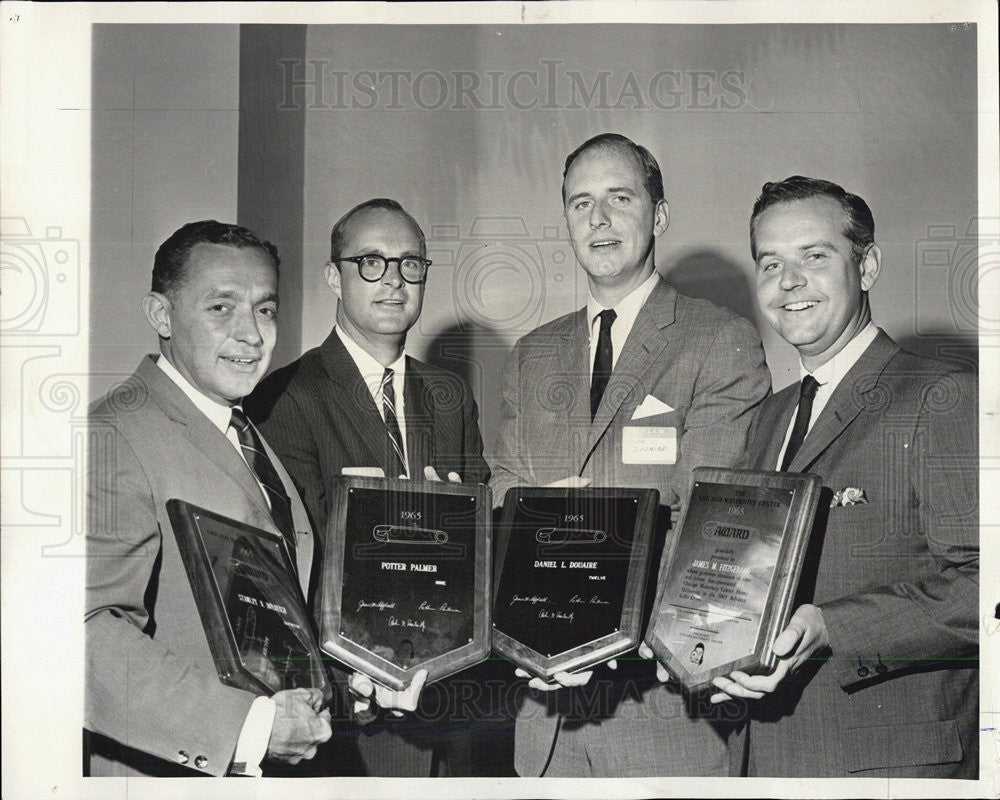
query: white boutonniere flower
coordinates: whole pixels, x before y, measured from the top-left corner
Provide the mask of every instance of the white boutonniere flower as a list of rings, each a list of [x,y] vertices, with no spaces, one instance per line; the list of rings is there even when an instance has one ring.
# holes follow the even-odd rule
[[[830,505],[831,508],[838,507],[843,507],[870,503],[863,488],[851,487],[846,487],[835,492]]]

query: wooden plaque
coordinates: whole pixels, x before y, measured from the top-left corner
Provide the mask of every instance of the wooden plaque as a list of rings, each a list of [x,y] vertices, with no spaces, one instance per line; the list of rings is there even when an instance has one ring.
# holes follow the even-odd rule
[[[406,687],[417,670],[425,668],[431,683],[485,659],[489,653],[491,538],[491,492],[485,485],[353,477],[336,478],[324,557],[320,598],[320,641],[325,652],[395,691]]]
[[[654,522],[659,499],[656,489],[572,489],[512,487],[505,496],[498,541],[493,623],[493,646],[496,651],[533,674],[547,680],[559,671],[579,671],[626,653],[638,644],[641,634],[644,589],[649,566]]]
[[[333,695],[285,540],[281,535],[247,525],[177,499],[169,499],[166,506],[221,682],[258,694],[269,695],[282,690],[303,687],[320,687],[326,701]]]
[[[713,678],[738,670],[753,674],[770,672],[777,662],[770,645],[787,624],[821,490],[819,477],[803,473],[749,471],[700,467],[693,470],[692,485],[682,522],[659,576],[657,598],[644,639],[668,669],[691,692],[708,687]]]

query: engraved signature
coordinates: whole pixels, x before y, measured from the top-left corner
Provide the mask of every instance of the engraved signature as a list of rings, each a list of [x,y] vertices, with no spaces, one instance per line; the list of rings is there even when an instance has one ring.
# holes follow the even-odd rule
[[[425,621],[422,620],[418,621],[411,618],[401,619],[391,615],[388,620],[388,627],[399,627],[414,628],[423,631],[425,630]]]
[[[557,619],[572,622],[574,618],[575,612],[566,612],[557,610],[555,611],[550,611],[543,609],[539,611],[538,619]]]
[[[514,604],[524,602],[534,605],[540,603],[550,603],[548,596],[539,596],[535,595],[527,596],[522,596],[515,594],[508,605],[513,606]]]
[[[361,599],[358,604],[357,611],[367,608],[373,608],[381,612],[388,610],[395,609],[396,605],[396,601],[384,601],[382,600],[372,601]]]
[[[570,598],[569,603],[576,604],[585,604],[610,605],[609,601],[602,600],[598,595],[592,595],[589,600],[585,600],[580,596],[575,594]]]
[[[417,611],[445,612],[454,613],[461,613],[460,609],[451,607],[445,600],[440,606],[435,607],[426,601],[421,601]]]

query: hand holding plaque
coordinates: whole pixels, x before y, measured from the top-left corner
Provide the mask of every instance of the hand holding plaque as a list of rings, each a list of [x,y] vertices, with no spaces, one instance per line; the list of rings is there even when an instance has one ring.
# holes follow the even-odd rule
[[[663,562],[657,599],[644,640],[667,668],[690,691],[706,688],[718,677],[739,670],[748,675],[771,671],[778,662],[771,645],[787,623],[822,485],[818,476],[798,473],[757,472],[696,467],[685,515],[667,558]]]

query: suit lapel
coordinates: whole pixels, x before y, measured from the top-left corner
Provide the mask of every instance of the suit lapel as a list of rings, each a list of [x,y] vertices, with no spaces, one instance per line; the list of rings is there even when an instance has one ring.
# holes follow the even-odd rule
[[[676,291],[661,278],[638,314],[616,364],[590,429],[586,450],[588,457],[600,440],[623,405],[649,373],[669,341],[668,329],[675,320]]]
[[[570,463],[579,465],[581,471],[586,457],[593,446],[589,444],[590,416],[590,393],[589,334],[586,307],[573,315],[557,342],[554,355],[556,360],[550,374],[563,376],[571,384],[567,387],[569,400],[566,418]],[[558,394],[558,387],[551,387]]]
[[[806,472],[811,465],[847,427],[868,404],[867,394],[874,389],[878,379],[888,362],[901,349],[881,330],[876,338],[840,382],[803,442],[802,446],[788,467],[791,472]]]
[[[347,419],[343,421],[354,430],[352,460],[359,461],[352,466],[379,466],[388,477],[394,470],[388,463],[387,436],[385,425],[368,388],[357,366],[334,329],[321,346],[322,362],[331,383],[329,390],[329,406],[333,419],[343,419],[346,413]]]
[[[149,390],[151,396],[168,417],[183,427],[183,432],[186,439],[243,489],[248,499],[264,516],[267,521],[271,519],[270,511],[259,486],[233,445],[203,413],[199,411],[184,393],[155,363],[155,356],[145,358],[136,373]]]
[[[769,471],[778,469],[778,457],[792,416],[796,408],[799,391],[797,383],[780,392],[766,402],[760,411],[760,418],[755,427],[754,442],[751,446],[757,451],[751,454],[751,467]]]

